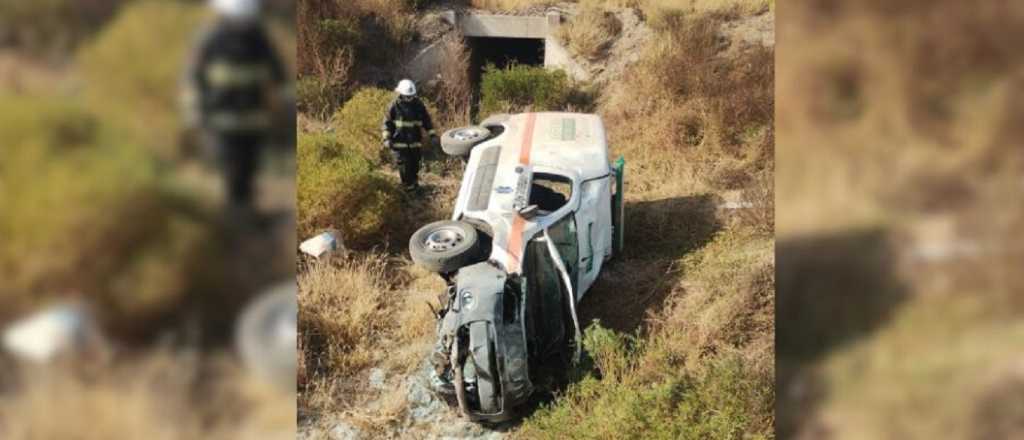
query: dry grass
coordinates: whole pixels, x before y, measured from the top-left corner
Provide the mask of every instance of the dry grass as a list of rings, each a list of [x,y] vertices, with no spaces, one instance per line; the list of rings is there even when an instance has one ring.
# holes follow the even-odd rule
[[[721,49],[717,36],[718,27],[729,15],[713,13],[690,18],[676,17],[672,19],[676,23],[648,45],[639,62],[624,74],[630,81],[613,84],[605,94],[602,106],[607,125],[621,127],[611,131],[612,142],[632,159],[641,161],[641,166],[682,168],[682,162],[689,164],[687,181],[698,180],[714,190],[741,188],[749,184],[756,173],[769,167],[773,157],[773,50],[759,47],[741,52],[731,59],[718,56]],[[664,180],[662,174],[645,172],[644,176]],[[676,159],[668,164],[663,161],[664,154],[675,155]],[[654,124],[635,124],[630,121],[642,120],[658,121]]]
[[[567,24],[559,27],[557,37],[574,53],[591,61],[601,58],[621,32],[621,24],[614,14],[601,8],[587,6],[583,6],[578,11],[576,15],[569,20]]]
[[[132,359],[123,359],[114,364],[60,365],[39,369],[10,370],[16,377],[17,393],[0,396],[0,437],[13,440],[48,439],[82,439],[141,438],[164,439],[200,438],[224,439],[235,438],[294,438],[294,406],[289,395],[247,376],[224,354],[215,354],[202,358],[191,352],[173,352],[163,349],[154,349]]]
[[[299,405],[302,409],[318,411],[348,409],[356,402],[364,401],[373,395],[362,387],[359,374],[371,366],[379,366],[390,372],[408,372],[417,366],[428,342],[426,337],[433,332],[433,319],[425,304],[430,302],[435,304],[443,283],[434,275],[412,267],[407,263],[389,262],[384,255],[367,254],[352,260],[318,263],[299,276],[300,379]]]
[[[441,119],[434,122],[441,126],[456,126],[467,125],[470,121],[470,107],[472,88],[469,75],[470,67],[470,53],[463,37],[457,33],[450,33],[444,37],[442,44],[440,82],[435,88],[435,101],[439,107]]]
[[[772,237],[773,109],[773,49],[755,47],[725,56],[716,32],[722,23],[743,13],[732,7],[691,15],[668,14],[636,64],[622,75],[630,81],[612,81],[598,102],[615,153],[626,156],[627,255],[607,268],[607,274],[582,304],[581,313],[627,333],[639,327],[639,336],[611,345],[617,349],[605,353],[604,336],[591,341],[600,380],[586,379],[570,387],[565,396],[527,421],[519,435],[523,438],[623,438],[642,432],[645,438],[753,438],[772,437],[774,393],[774,250]],[[744,211],[728,223],[715,210],[719,192],[734,187],[756,208]],[[622,313],[644,317],[628,320]],[[628,300],[616,299],[629,292]]]
[[[637,65],[602,92],[597,111],[604,118],[614,153],[627,156],[627,255],[611,264],[580,309],[585,318],[597,318],[613,328],[590,339],[609,349],[599,356],[597,371],[604,377],[574,385],[546,411],[532,415],[517,435],[526,438],[576,437],[617,438],[640,432],[651,438],[729,438],[770,436],[772,387],[772,244],[767,206],[747,219],[726,223],[716,213],[716,194],[722,186],[747,191],[744,197],[762,202],[769,196],[772,167],[772,49],[739,51],[735,58],[723,58],[715,33],[723,21],[738,14],[734,8],[727,13],[678,15],[651,40]],[[347,369],[316,372],[316,363],[339,355],[339,349],[319,349],[302,337],[307,385],[301,405],[312,415],[326,416],[332,410],[373,437],[394,436],[393,423],[404,419],[401,386],[389,381],[384,390],[368,390],[364,384],[368,366],[406,373],[421,363],[433,340],[434,324],[423,301],[435,303],[443,283],[437,277],[404,263],[386,263],[383,257],[363,253],[353,260],[316,273],[317,280],[301,279],[334,297],[365,296],[342,310],[336,306],[320,307],[338,314],[331,322],[351,322],[345,314],[384,321],[365,322],[355,337],[349,329],[332,329],[331,337],[344,336],[362,346],[347,345]],[[457,187],[455,176],[427,174],[423,181],[441,188],[427,200],[403,205],[416,225],[446,216]],[[442,119],[462,117],[457,107],[438,99]],[[491,8],[525,8],[539,2],[488,2]],[[450,41],[452,58],[464,57],[463,46]],[[404,253],[404,240],[398,240],[386,250]],[[640,330],[636,340],[622,336]],[[666,122],[658,124],[638,124],[642,120]],[[396,233],[404,239],[412,230]]]
[[[373,361],[374,343],[380,342],[383,331],[389,327],[388,317],[392,316],[400,302],[387,296],[394,293],[394,286],[386,272],[386,263],[382,256],[367,256],[351,262],[344,262],[337,266],[325,263],[316,265],[300,276],[299,285],[300,329],[305,375],[314,384],[316,375],[347,375],[368,365]],[[309,398],[304,391],[300,398]]]
[[[1003,4],[980,7],[949,1],[890,4],[867,1],[830,5],[817,2],[788,3],[780,20],[788,37],[807,42],[800,48],[779,52],[779,161],[786,166],[776,179],[780,237],[820,241],[822,248],[838,248],[829,239],[867,226],[886,233],[893,249],[871,259],[872,271],[862,275],[854,264],[816,276],[802,275],[808,285],[829,286],[810,295],[780,288],[781,315],[801,309],[808,318],[792,320],[790,327],[809,327],[823,310],[863,310],[871,313],[835,314],[826,328],[793,333],[779,343],[780,377],[795,376],[789,389],[780,389],[780,416],[792,436],[829,432],[835,438],[998,438],[985,429],[998,427],[1024,414],[1009,401],[1000,406],[1008,411],[977,414],[987,403],[986,390],[1019,360],[1019,324],[1024,308],[1020,300],[1022,251],[1014,238],[1023,231],[1019,206],[1020,178],[1024,173],[1020,124],[1015,121],[1024,91],[1019,84],[1024,58],[1007,42],[1020,40],[1024,13],[1018,5]],[[840,340],[825,338],[838,317],[856,333]],[[880,290],[869,284],[849,290],[840,280],[855,278],[889,283]],[[801,357],[796,349],[814,340],[825,341],[812,357]],[[925,250],[964,247],[978,251],[931,256]],[[857,250],[836,253],[842,261],[857,261]]]
[[[297,58],[298,110],[320,119],[327,119],[352,95],[360,84],[375,83],[380,72],[367,73],[356,68],[372,65],[383,68],[393,65],[396,61],[385,54],[399,52],[412,41],[415,31],[415,14],[410,2],[402,0],[367,0],[347,1],[323,0],[304,0],[297,4],[298,31],[296,40]]]

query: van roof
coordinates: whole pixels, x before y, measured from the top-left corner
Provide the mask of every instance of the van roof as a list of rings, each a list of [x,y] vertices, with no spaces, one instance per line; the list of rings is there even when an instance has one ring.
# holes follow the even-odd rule
[[[556,217],[525,219],[516,214],[516,209],[526,206],[523,200],[535,173],[555,173],[564,175],[578,184],[589,179],[607,177],[610,173],[604,126],[597,115],[557,112],[513,114],[500,122],[506,128],[501,134],[475,147],[471,155],[453,218],[465,215],[488,223],[493,230],[495,242],[492,251],[510,272],[520,272],[521,260],[527,239],[543,227],[543,223]]]
[[[505,127],[505,132],[487,143],[492,144],[499,144],[503,146],[503,153],[499,164],[499,168],[520,163],[526,157],[530,166],[541,166],[572,171],[582,180],[605,176],[609,174],[609,163],[603,123],[597,115],[589,114],[558,112],[514,114],[502,123]],[[531,134],[531,139],[524,139],[525,134]]]

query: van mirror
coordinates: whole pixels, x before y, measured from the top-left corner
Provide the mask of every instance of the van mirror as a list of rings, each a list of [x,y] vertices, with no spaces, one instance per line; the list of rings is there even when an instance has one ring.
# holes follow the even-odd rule
[[[539,210],[539,206],[534,204],[526,207],[522,208],[518,211],[519,215],[526,219],[532,218],[536,216]]]

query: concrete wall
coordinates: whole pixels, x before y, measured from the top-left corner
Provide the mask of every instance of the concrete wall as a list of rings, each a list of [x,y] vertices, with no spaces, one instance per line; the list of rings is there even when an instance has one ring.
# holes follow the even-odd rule
[[[558,28],[561,24],[561,14],[556,11],[549,12],[544,16],[519,16],[472,14],[460,15],[451,10],[442,14],[443,18],[461,31],[465,37],[516,38],[544,39],[544,66],[551,68],[562,68],[571,76],[577,79],[586,80],[589,76],[585,70],[573,61],[568,51],[555,37]],[[418,83],[428,81],[436,77],[440,71],[441,47],[440,43],[434,43],[420,50],[406,66],[407,74]]]

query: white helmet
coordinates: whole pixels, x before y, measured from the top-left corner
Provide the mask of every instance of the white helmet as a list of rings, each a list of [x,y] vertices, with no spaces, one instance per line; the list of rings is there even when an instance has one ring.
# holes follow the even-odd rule
[[[210,0],[211,7],[219,14],[229,18],[243,20],[249,20],[257,18],[260,12],[261,7],[260,0]]]
[[[404,96],[415,96],[417,92],[415,85],[413,81],[409,79],[402,79],[398,84],[395,91]]]

